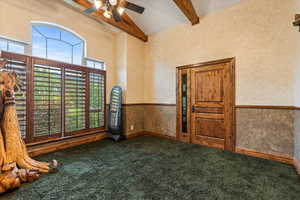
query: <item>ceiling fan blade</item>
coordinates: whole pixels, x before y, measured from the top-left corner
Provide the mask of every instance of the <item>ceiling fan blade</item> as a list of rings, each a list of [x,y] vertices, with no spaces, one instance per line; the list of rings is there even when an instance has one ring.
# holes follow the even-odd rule
[[[85,14],[90,14],[97,10],[96,6],[94,6],[85,10],[84,11]]]
[[[118,8],[114,6],[114,8],[112,10],[112,15],[115,21],[117,22],[121,22],[122,20],[122,19],[117,9]]]
[[[125,0],[126,4],[125,2],[125,8],[126,8],[133,11],[138,13],[141,14],[144,12],[145,8],[137,5],[133,3],[126,1]]]

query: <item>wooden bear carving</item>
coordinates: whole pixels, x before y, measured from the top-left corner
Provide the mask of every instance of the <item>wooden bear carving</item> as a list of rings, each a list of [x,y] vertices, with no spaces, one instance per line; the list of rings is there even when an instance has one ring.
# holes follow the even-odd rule
[[[48,173],[52,169],[57,168],[57,161],[53,161],[50,163],[36,161],[29,157],[25,144],[21,136],[17,116],[14,93],[15,90],[20,89],[20,82],[17,78],[17,74],[9,71],[4,68],[7,63],[5,60],[0,60],[0,130],[0,171],[1,169],[0,178],[0,194],[8,190],[16,188],[20,186],[22,182],[31,182],[38,178],[40,173]]]

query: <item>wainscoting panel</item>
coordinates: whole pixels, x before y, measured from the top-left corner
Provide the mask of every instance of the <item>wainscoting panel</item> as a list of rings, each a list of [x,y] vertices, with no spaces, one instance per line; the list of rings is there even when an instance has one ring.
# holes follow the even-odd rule
[[[295,162],[296,162],[299,175],[300,175],[300,109],[296,109],[295,112],[294,129],[294,144],[295,148],[294,155]]]
[[[270,154],[276,154],[289,156],[293,157],[294,142],[293,135],[293,127],[294,111],[286,109],[268,109],[246,108],[236,108],[237,134],[237,148],[243,148],[250,149],[255,151]]]
[[[294,129],[294,116],[296,111],[288,107],[257,107],[237,106],[236,111],[236,128],[237,140],[236,147],[240,149],[246,149],[250,151],[258,152],[266,154],[271,154],[292,157],[294,156]],[[123,106],[124,116],[124,132],[127,134],[134,134],[138,132],[149,132],[159,134],[162,136],[176,137],[176,105],[170,104],[131,104]],[[298,134],[297,147],[299,147],[295,153],[295,157],[299,158],[300,138],[300,110],[297,111],[298,121]],[[130,125],[134,125],[134,130],[130,130]]]
[[[166,136],[176,137],[176,105],[152,105],[146,104],[144,107],[144,130],[160,134]]]
[[[127,135],[134,134],[138,132],[142,132],[144,129],[144,107],[145,106],[137,104],[133,105],[128,104],[130,105],[124,105],[123,108],[123,129],[125,134]]]

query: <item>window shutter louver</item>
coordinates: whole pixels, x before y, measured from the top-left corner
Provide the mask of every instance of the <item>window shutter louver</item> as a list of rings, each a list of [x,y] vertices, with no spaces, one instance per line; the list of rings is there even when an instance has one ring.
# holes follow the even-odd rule
[[[61,69],[60,68],[44,65],[39,65],[35,64],[34,67],[34,137],[47,137],[61,133],[61,99],[62,101],[61,93],[62,89],[61,85],[62,79]]]
[[[85,103],[86,97],[85,93],[86,89],[86,79],[85,74],[84,72],[68,69],[66,69],[65,72],[65,92],[64,90],[65,96],[65,129],[66,133],[80,130],[85,129]]]
[[[16,72],[20,81],[22,81],[22,85],[23,85],[21,90],[17,92],[15,92],[16,103],[17,113],[18,118],[20,127],[21,135],[23,139],[26,139],[26,91],[27,87],[26,68],[26,62],[20,61],[14,59],[10,59],[9,62],[9,64],[5,67],[9,70]]]
[[[93,73],[89,73],[89,91],[90,95],[89,100],[90,107],[89,108],[89,122],[90,128],[102,127],[105,125],[104,122],[104,111],[105,107],[104,102],[105,102],[104,95],[105,90],[103,89],[105,88],[104,81],[104,75],[102,74]]]

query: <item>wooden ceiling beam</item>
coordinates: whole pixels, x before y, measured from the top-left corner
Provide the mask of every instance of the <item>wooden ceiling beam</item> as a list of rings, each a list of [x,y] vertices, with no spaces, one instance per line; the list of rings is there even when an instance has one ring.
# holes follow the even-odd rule
[[[299,26],[299,32],[300,30],[300,14],[296,14],[295,17],[295,21],[293,23],[294,26]]]
[[[293,23],[294,26],[300,26],[300,14],[296,14],[295,17],[295,21]]]
[[[199,16],[198,16],[196,11],[191,0],[173,0],[174,2],[178,7],[184,14],[189,20],[192,24],[193,25],[197,24],[201,21],[200,20]]]
[[[145,42],[149,41],[148,40],[148,37],[134,22],[126,13],[123,13],[121,17],[123,21],[119,22],[114,22],[116,21],[112,18],[107,18],[103,16],[104,11],[102,9],[98,9],[98,10],[90,14],[101,20],[121,30],[122,30],[130,35],[131,35]],[[88,0],[72,0],[87,9],[93,6]]]

